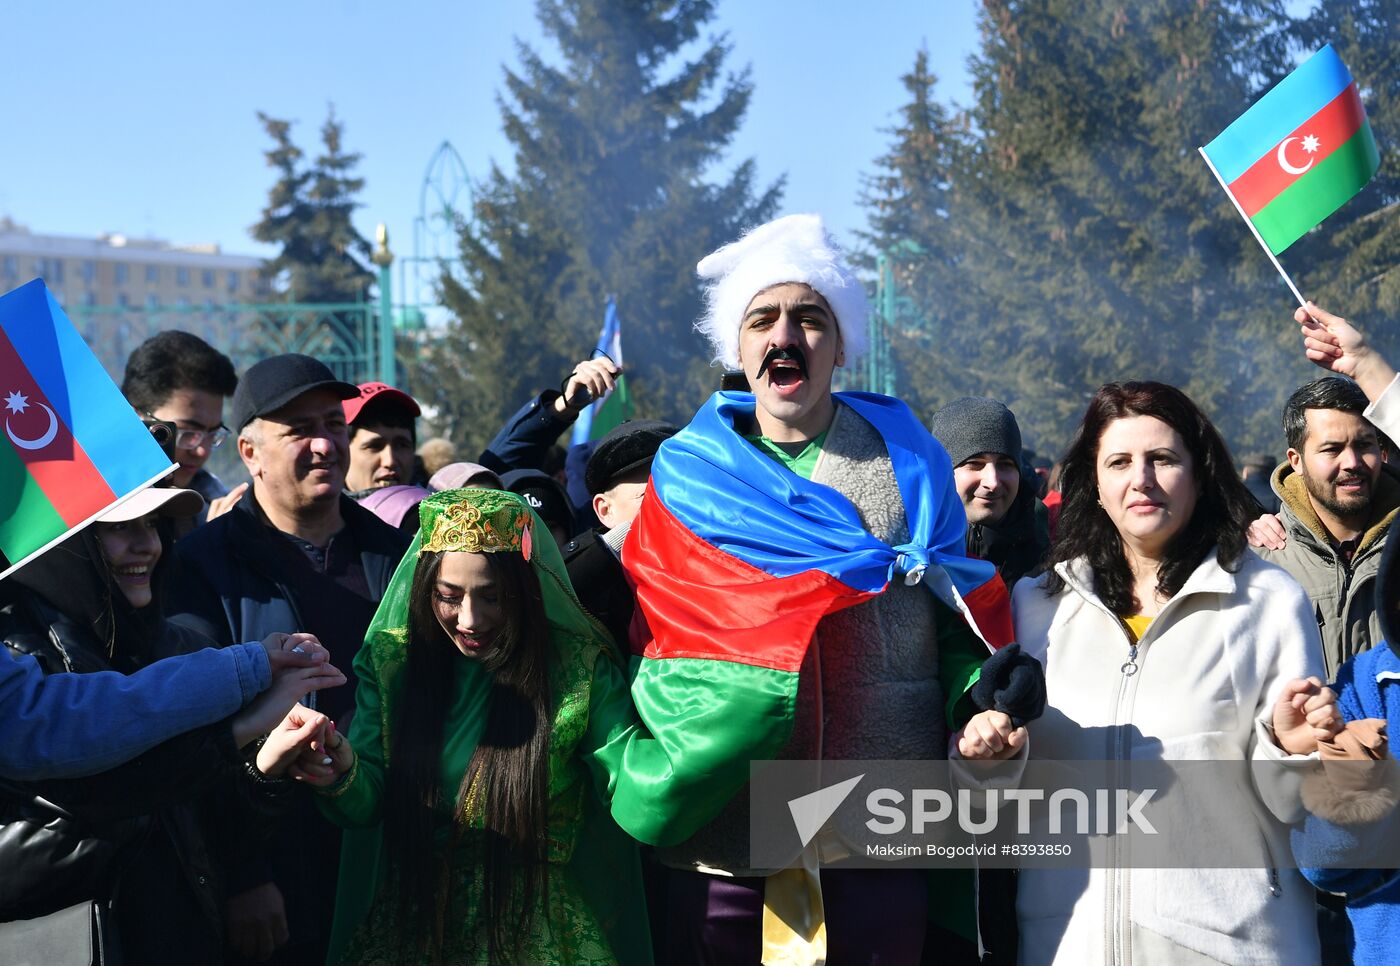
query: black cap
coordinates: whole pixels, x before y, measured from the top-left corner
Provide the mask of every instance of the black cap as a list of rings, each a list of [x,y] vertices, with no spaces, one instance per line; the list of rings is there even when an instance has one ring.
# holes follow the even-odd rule
[[[620,424],[600,439],[586,467],[585,482],[590,495],[596,495],[609,489],[618,478],[642,467],[649,466],[663,442],[679,431],[674,425],[659,420],[632,420]]]
[[[238,432],[254,419],[274,412],[305,392],[317,389],[325,389],[334,393],[342,400],[360,397],[358,386],[338,380],[328,366],[313,357],[301,354],[289,353],[262,360],[250,367],[240,379],[232,401],[233,431]]]
[[[573,511],[563,486],[555,479],[539,470],[523,469],[506,472],[501,478],[503,488],[524,498],[547,525],[560,525],[567,531],[572,532]]]

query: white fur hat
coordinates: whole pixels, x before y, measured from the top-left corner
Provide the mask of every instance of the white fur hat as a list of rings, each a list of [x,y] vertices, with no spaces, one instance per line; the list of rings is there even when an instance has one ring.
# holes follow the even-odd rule
[[[824,297],[835,314],[848,364],[864,354],[868,340],[867,323],[868,307],[864,286],[843,261],[842,254],[816,214],[789,215],[752,229],[744,237],[709,254],[697,266],[698,275],[707,282],[706,312],[695,325],[713,346],[717,360],[730,369],[739,370],[739,333],[744,311],[756,293],[774,285],[791,282],[805,283]]]

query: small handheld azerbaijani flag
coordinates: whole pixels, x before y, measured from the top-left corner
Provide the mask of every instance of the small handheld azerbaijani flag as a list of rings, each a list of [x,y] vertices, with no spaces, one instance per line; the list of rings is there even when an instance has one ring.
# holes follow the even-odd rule
[[[616,381],[616,388],[597,400],[580,414],[575,423],[571,437],[571,445],[581,445],[600,438],[614,428],[631,417],[631,405],[624,374],[619,374]],[[604,323],[594,352],[595,356],[608,356],[620,369],[624,363],[620,339],[620,322],[617,314],[615,297],[610,296],[606,306]]]
[[[1355,81],[1337,53],[1327,44],[1275,86],[1211,142],[1199,149],[1237,207],[1270,254],[1278,255],[1360,191],[1379,169],[1379,155]]]
[[[42,282],[35,279],[0,298],[0,518],[0,579],[112,506],[170,473],[172,464]]]

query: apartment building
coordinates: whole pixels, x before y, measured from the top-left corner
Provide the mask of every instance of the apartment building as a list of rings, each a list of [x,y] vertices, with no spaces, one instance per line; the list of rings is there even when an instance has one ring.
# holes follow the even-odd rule
[[[218,245],[175,246],[161,240],[132,238],[119,234],[103,234],[94,238],[38,234],[6,217],[0,217],[0,293],[41,276],[64,308],[108,307],[150,311],[174,309],[209,309],[226,304],[256,302],[268,298],[257,271],[262,261],[258,257],[224,253]]]

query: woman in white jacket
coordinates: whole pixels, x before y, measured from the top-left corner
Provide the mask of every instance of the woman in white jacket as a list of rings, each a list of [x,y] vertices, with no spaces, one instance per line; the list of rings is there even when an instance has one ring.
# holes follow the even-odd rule
[[[1048,694],[1046,715],[1029,726],[1029,754],[1036,760],[1220,760],[1241,762],[1239,782],[1248,791],[1251,759],[1287,760],[1315,752],[1317,740],[1340,728],[1333,694],[1321,685],[1322,650],[1311,607],[1298,585],[1282,570],[1259,559],[1244,544],[1252,505],[1217,431],[1187,396],[1169,385],[1143,382],[1105,385],[1094,397],[1064,464],[1060,532],[1045,576],[1017,585],[1013,603],[1018,639],[1045,664]],[[1021,963],[1093,964],[1316,963],[1319,957],[1311,891],[1296,870],[1274,869],[1023,869],[1020,875],[1017,904]],[[1261,847],[1275,858],[1287,854],[1285,823],[1301,818],[1295,798],[1274,788],[1262,790]],[[1008,757],[1022,741],[985,729],[960,736],[959,753],[966,758]]]

